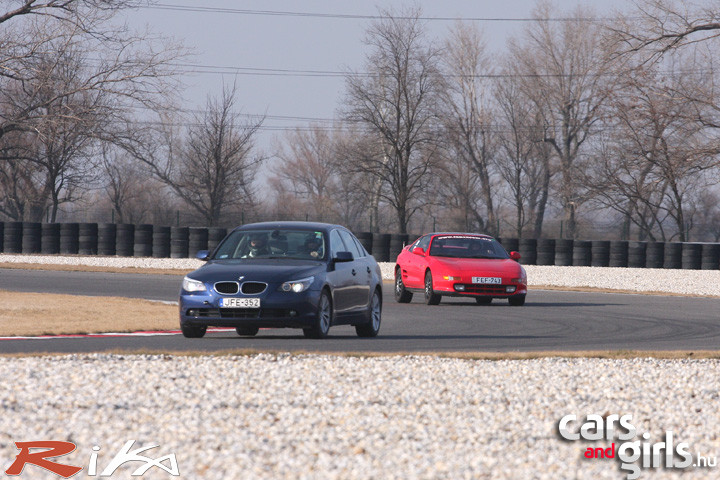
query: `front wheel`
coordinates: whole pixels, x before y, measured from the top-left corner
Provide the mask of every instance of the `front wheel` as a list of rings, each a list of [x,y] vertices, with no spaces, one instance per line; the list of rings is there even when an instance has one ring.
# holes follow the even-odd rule
[[[396,302],[401,303],[409,303],[412,299],[413,293],[407,290],[404,285],[402,278],[401,270],[398,268],[395,273],[395,298]]]
[[[522,306],[526,303],[525,302],[526,295],[515,295],[517,296],[512,296],[508,298],[510,306]]]
[[[181,323],[181,330],[184,337],[189,338],[202,338],[205,334],[208,326],[194,326],[187,324]]]
[[[321,294],[317,309],[316,316],[312,327],[303,330],[303,332],[306,337],[319,339],[326,338],[332,323],[333,311],[329,292],[325,289]]]
[[[425,276],[425,289],[424,291],[426,304],[431,305],[438,305],[441,300],[441,295],[435,294],[433,289],[432,274],[428,269]]]
[[[380,328],[382,311],[382,302],[379,291],[375,289],[368,310],[368,323],[361,325],[355,325],[356,332],[359,337],[377,337]]]

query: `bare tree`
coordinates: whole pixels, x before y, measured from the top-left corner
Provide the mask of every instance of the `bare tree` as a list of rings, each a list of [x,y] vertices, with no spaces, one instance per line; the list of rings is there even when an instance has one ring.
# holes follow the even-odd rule
[[[610,90],[608,83],[613,78],[609,75],[608,56],[601,42],[602,26],[598,23],[587,20],[588,11],[575,10],[565,22],[550,22],[543,19],[552,18],[552,8],[546,3],[541,3],[533,15],[538,19],[524,32],[522,41],[513,40],[510,44],[511,61],[514,66],[513,71],[520,76],[524,93],[535,103],[545,125],[545,142],[552,146],[559,161],[560,184],[558,188],[567,234],[573,239],[577,234],[576,210],[585,200],[577,174],[580,167],[578,163],[583,146],[593,132],[593,128],[601,119],[602,107]]]
[[[376,175],[387,188],[380,191],[380,196],[392,206],[396,212],[398,228],[402,233],[406,233],[411,216],[423,206],[425,199],[421,194],[437,157],[437,98],[440,84],[437,65],[439,51],[427,41],[419,10],[415,9],[397,16],[390,12],[383,12],[384,17],[372,24],[367,32],[365,42],[372,49],[365,62],[368,75],[350,74],[346,77],[345,117],[367,131],[383,153],[358,164],[371,175]]]
[[[266,158],[255,151],[255,137],[264,120],[263,118],[244,118],[235,108],[235,87],[224,89],[220,99],[209,98],[205,113],[196,116],[183,138],[170,123],[165,131],[161,148],[153,148],[152,138],[133,138],[134,142],[125,143],[124,147],[136,158],[148,166],[152,174],[169,186],[174,192],[194,210],[200,214],[208,226],[217,225],[225,211],[233,206],[252,205],[255,200],[252,189],[257,169]]]
[[[720,10],[714,2],[700,2],[689,0],[635,0],[635,10],[626,15],[620,16],[617,23],[610,27],[616,35],[616,51],[621,54],[642,52],[646,62],[657,62],[663,55],[690,45],[715,39],[720,36]]]
[[[497,135],[493,133],[491,125],[495,116],[485,92],[486,88],[481,81],[481,76],[492,73],[482,33],[475,27],[462,23],[457,23],[451,33],[445,48],[444,62],[446,82],[442,105],[445,111],[443,115],[447,136],[453,156],[465,161],[469,167],[468,174],[477,177],[482,201],[475,202],[475,208],[482,206],[484,219],[478,210],[472,215],[479,220],[481,230],[493,235],[498,235],[490,170],[497,147]],[[471,182],[465,182],[461,191],[471,187]],[[463,208],[471,206],[465,200]]]

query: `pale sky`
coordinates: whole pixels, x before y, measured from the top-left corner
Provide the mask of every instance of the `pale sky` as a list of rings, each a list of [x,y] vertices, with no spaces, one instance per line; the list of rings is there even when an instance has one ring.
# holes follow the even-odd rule
[[[365,31],[372,19],[341,16],[373,16],[378,14],[378,7],[400,9],[408,1],[384,0],[373,2],[354,0],[161,0],[156,8],[144,8],[128,15],[128,23],[142,29],[146,24],[153,32],[176,38],[197,53],[183,69],[197,73],[187,73],[184,78],[187,88],[183,93],[184,109],[203,109],[208,95],[219,95],[223,84],[237,83],[239,105],[246,114],[267,115],[260,144],[266,149],[271,149],[272,140],[284,130],[306,125],[310,119],[333,119],[344,93],[344,78],[338,73],[347,69],[362,71],[366,50],[362,42]],[[422,8],[424,17],[473,19],[483,28],[489,49],[496,54],[501,54],[510,35],[517,34],[526,22],[507,20],[529,18],[535,4],[534,0],[422,0],[411,3]],[[454,20],[427,20],[431,38],[442,39],[453,25]],[[592,2],[597,16],[608,16],[613,10],[629,3],[617,0]],[[561,14],[588,3],[575,0],[556,0]]]

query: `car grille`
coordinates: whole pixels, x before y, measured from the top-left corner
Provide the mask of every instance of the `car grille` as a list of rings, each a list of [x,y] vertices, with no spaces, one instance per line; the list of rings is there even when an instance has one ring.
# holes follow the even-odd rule
[[[500,295],[510,295],[506,290],[506,285],[488,284],[464,284],[464,293],[475,294]]]
[[[236,282],[217,282],[214,286],[215,290],[219,293],[225,295],[233,295],[238,293],[239,289],[239,284]]]
[[[192,309],[198,311],[194,318],[218,318],[241,319],[270,318],[281,318],[290,317],[290,309],[258,309],[234,308],[212,309],[202,308],[204,309]]]
[[[244,282],[241,287],[241,290],[243,294],[251,295],[255,294],[259,294],[265,291],[267,287],[267,283],[259,282]]]

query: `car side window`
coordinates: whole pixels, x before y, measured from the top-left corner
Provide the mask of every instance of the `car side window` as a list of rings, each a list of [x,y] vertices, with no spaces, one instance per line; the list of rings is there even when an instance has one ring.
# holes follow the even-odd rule
[[[348,251],[352,253],[354,258],[358,258],[362,256],[350,233],[344,230],[339,230],[340,235]]]
[[[432,239],[431,235],[426,235],[419,240],[418,239],[417,246],[421,247],[426,253],[428,250],[428,246],[429,248],[431,237]]]
[[[338,252],[343,251],[349,251],[345,246],[340,235],[337,230],[332,230],[329,237],[330,242],[330,246],[331,258],[335,258]]]

